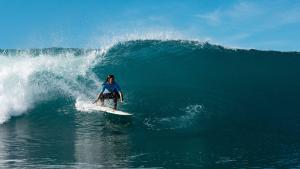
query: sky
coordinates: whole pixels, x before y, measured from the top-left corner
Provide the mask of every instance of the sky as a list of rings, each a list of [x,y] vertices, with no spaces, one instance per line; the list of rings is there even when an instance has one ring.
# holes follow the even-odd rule
[[[227,47],[242,48],[252,48],[264,50],[300,51],[300,0],[251,0],[247,1],[237,0],[128,0],[0,0],[0,48],[4,49],[9,48],[16,48],[20,49],[27,48],[60,47],[99,48],[107,41],[122,39],[133,37],[137,39],[157,38],[194,40],[205,41]]]

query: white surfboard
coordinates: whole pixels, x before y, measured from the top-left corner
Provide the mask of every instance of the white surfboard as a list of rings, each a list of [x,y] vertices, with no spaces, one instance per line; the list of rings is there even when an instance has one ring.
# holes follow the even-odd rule
[[[132,115],[132,114],[118,110],[115,110],[109,107],[102,106],[98,105],[97,105],[93,107],[93,110],[102,111],[108,113],[119,115],[125,115],[127,116],[130,115],[128,116]]]

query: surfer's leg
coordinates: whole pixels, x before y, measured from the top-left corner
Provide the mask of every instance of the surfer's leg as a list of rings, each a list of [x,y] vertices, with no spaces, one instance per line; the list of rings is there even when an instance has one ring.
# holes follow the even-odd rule
[[[100,95],[100,99],[102,107],[104,104],[104,100],[107,99],[113,99],[114,97],[113,93],[104,93]]]
[[[114,109],[117,109],[117,102],[118,98],[120,98],[119,94],[117,92],[113,92],[113,97],[114,105]]]
[[[115,91],[113,94],[114,108],[115,109],[117,109],[117,97]]]

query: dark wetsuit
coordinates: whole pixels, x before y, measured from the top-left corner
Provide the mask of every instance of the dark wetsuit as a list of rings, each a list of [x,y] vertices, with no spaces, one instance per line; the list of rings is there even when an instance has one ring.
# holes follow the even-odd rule
[[[105,99],[113,99],[114,101],[114,106],[116,109],[117,103],[117,101],[120,97],[119,92],[121,92],[121,89],[119,85],[115,82],[111,84],[107,82],[106,82],[102,84],[103,87],[99,98],[102,103],[103,103]],[[106,94],[105,92],[104,94],[105,90],[109,91]]]

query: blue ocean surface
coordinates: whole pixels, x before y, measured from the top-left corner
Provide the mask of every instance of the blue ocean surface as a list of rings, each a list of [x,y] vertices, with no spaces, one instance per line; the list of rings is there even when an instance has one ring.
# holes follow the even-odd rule
[[[252,168],[285,169],[300,168],[300,110],[299,106],[300,90],[300,52],[261,51],[252,49],[233,49],[198,41],[178,40],[140,40],[136,39],[116,43],[105,49],[52,48],[38,49],[0,49],[0,168],[142,168],[215,169]],[[113,116],[102,112],[85,111],[82,107],[94,100],[103,82],[108,74],[114,74],[124,93],[124,103],[117,104],[119,109],[133,114],[132,117]],[[107,105],[112,105],[108,100]]]

